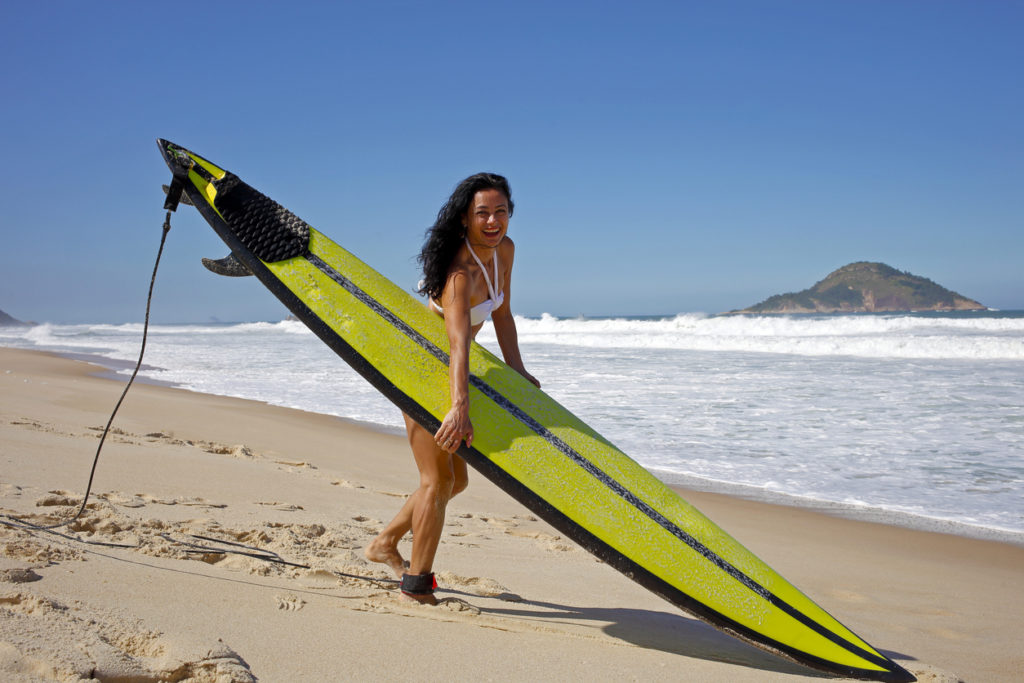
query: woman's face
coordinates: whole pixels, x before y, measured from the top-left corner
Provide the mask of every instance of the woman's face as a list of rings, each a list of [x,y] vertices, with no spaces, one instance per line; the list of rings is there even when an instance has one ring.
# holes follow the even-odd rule
[[[502,191],[493,188],[479,191],[475,195],[464,217],[464,223],[467,229],[467,236],[471,245],[495,249],[507,233],[509,217],[508,199]]]

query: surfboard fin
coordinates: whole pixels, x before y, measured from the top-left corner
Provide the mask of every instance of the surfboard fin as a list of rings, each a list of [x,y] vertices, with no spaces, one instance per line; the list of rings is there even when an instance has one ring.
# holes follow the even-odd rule
[[[178,199],[180,203],[189,206],[193,206],[192,202],[185,193],[181,192],[179,195]],[[168,202],[173,201],[173,197],[171,195],[171,188],[167,185],[162,185],[162,188],[165,194],[168,195]],[[170,207],[165,205],[165,208],[170,208]],[[175,205],[177,203],[175,200]]]
[[[219,275],[230,277],[241,277],[250,276],[253,274],[232,252],[227,256],[220,259],[216,259],[202,258],[202,263],[208,270]]]

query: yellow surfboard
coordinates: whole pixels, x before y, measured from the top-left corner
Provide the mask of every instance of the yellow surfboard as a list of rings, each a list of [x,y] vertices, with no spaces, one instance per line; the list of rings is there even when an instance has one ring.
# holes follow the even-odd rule
[[[470,353],[471,418],[475,428],[474,446],[458,451],[474,467],[554,527],[620,572],[681,608],[745,641],[817,669],[850,677],[897,682],[916,680],[912,675],[850,631],[678,495],[600,435],[481,346],[474,344]],[[448,341],[443,322],[415,298],[287,210],[225,170],[194,153],[161,139],[158,146],[173,174],[168,209],[181,189],[230,248],[235,259],[265,284],[313,332],[396,405],[430,431],[436,430],[448,409]]]

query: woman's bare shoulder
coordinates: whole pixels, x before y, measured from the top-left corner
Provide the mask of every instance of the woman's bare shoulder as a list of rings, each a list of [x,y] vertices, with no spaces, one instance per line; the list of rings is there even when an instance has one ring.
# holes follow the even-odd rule
[[[514,241],[510,237],[506,235],[498,247],[498,254],[500,259],[505,260],[511,260],[515,253],[515,246]]]

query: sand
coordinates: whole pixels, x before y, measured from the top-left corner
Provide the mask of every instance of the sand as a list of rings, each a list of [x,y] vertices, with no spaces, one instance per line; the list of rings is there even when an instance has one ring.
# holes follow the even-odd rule
[[[103,448],[88,508],[62,537],[0,525],[0,681],[130,680],[135,681],[511,680],[778,681],[824,678],[821,674],[742,643],[689,616],[602,564],[474,472],[468,490],[452,501],[436,564],[442,605],[430,608],[401,601],[386,570],[363,559],[362,548],[395,512],[417,479],[405,439],[326,416],[153,385],[134,385]],[[925,681],[1024,681],[1024,547],[894,527],[712,494],[683,491],[684,496],[862,637]],[[123,381],[101,378],[95,365],[35,352],[0,348],[0,513],[42,522],[70,517],[81,503],[100,432],[123,388]]]

